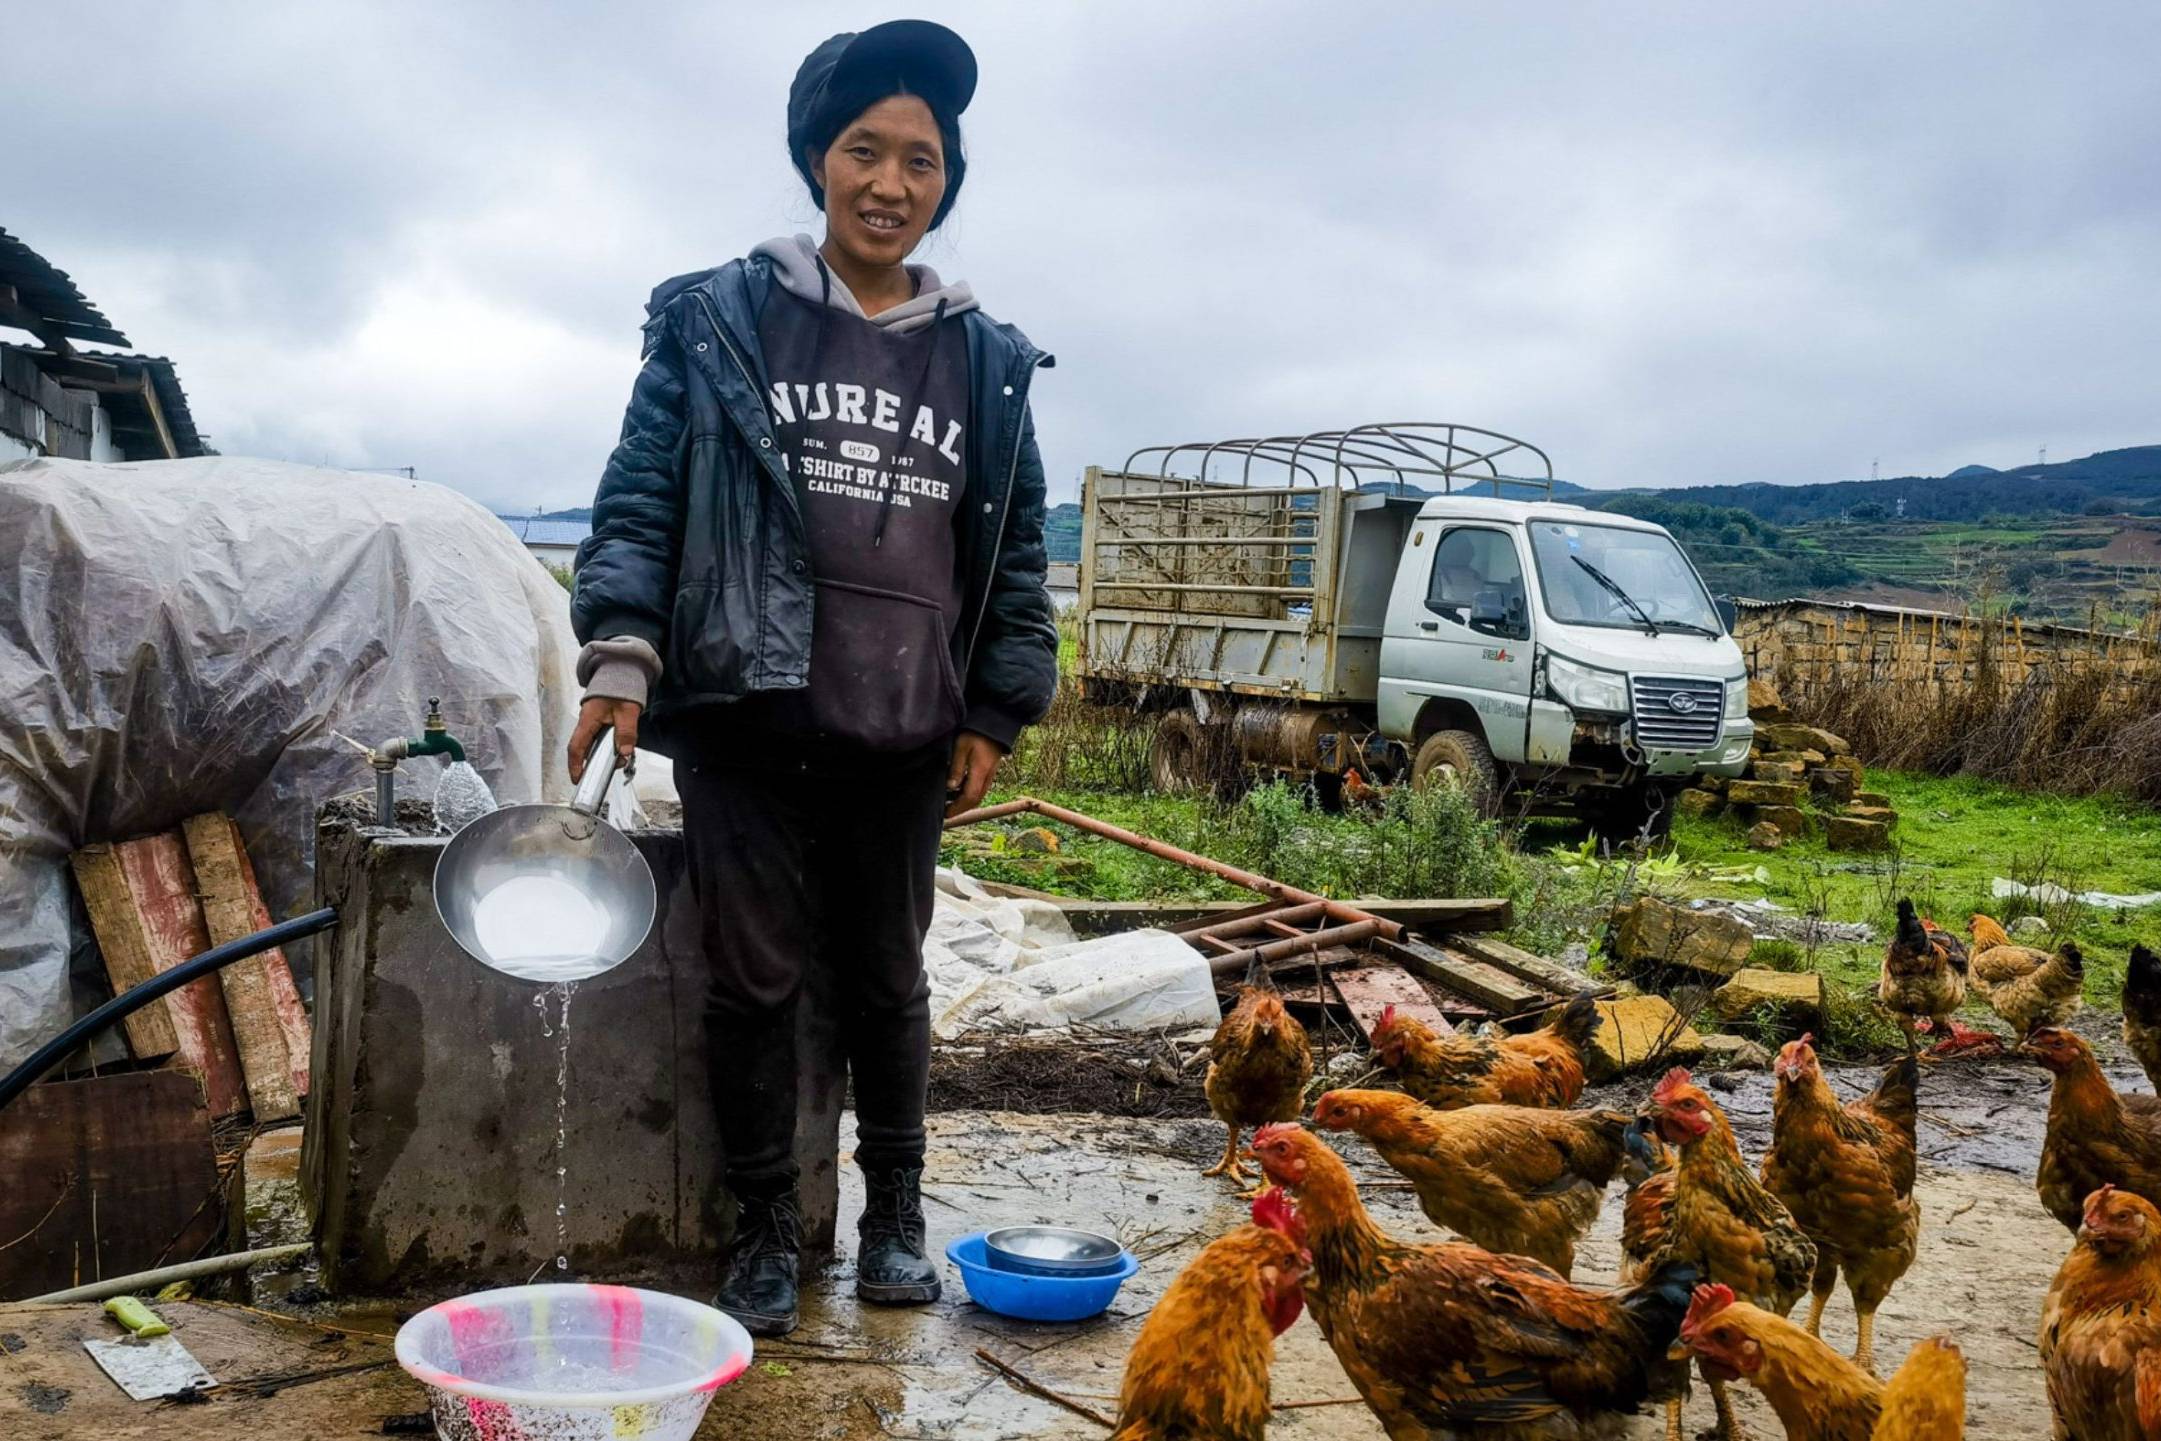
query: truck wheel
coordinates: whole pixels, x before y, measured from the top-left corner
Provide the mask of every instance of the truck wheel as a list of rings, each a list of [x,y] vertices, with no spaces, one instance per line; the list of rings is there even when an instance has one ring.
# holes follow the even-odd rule
[[[1423,788],[1447,780],[1462,786],[1483,818],[1492,818],[1499,813],[1500,787],[1498,768],[1489,746],[1480,735],[1460,730],[1442,730],[1423,740],[1413,761],[1411,778],[1414,788]]]
[[[1216,779],[1211,773],[1208,739],[1198,718],[1192,712],[1180,710],[1167,715],[1158,726],[1150,746],[1149,767],[1151,787],[1159,794],[1185,794],[1209,789]]]

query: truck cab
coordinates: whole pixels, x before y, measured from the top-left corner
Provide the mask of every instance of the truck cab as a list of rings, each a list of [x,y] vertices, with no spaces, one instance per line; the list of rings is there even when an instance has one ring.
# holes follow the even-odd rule
[[[1669,533],[1649,522],[1559,502],[1444,495],[1427,499],[1411,525],[1394,575],[1380,652],[1379,729],[1410,746],[1413,783],[1443,772],[1492,797],[1506,784],[1624,829],[1662,810],[1666,792],[1696,775],[1740,775],[1754,735],[1747,713],[1745,664],[1699,575]]]

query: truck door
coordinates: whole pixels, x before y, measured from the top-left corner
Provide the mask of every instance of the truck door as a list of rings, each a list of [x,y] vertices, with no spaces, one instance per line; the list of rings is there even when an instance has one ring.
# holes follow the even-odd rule
[[[1488,743],[1502,761],[1521,761],[1525,755],[1532,670],[1530,607],[1523,563],[1513,533],[1505,527],[1427,519],[1415,524],[1389,614],[1389,654],[1383,670],[1405,682],[1411,696],[1453,697],[1467,702],[1481,715]]]

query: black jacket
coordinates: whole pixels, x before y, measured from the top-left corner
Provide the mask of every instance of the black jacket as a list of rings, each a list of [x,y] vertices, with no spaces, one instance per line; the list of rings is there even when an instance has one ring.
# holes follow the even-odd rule
[[[644,364],[595,499],[592,533],[578,550],[571,606],[577,639],[637,637],[652,645],[665,664],[641,726],[641,743],[667,755],[683,751],[684,719],[697,706],[808,685],[814,595],[800,500],[782,464],[764,398],[769,391],[756,320],[773,280],[769,261],[754,258],[665,282],[649,302]],[[971,394],[970,444],[960,537],[964,606],[955,635],[955,664],[967,690],[965,726],[1010,748],[1019,730],[1044,715],[1055,691],[1057,636],[1045,580],[1045,479],[1026,400],[1035,369],[1054,363],[1016,330],[973,310],[959,317],[967,339]]]

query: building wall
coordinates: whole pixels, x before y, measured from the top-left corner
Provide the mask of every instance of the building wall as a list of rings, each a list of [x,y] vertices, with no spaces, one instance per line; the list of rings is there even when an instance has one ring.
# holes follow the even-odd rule
[[[2024,625],[2016,616],[1991,618],[1801,600],[1769,604],[1745,604],[1738,612],[1733,632],[1753,674],[1772,679],[1795,700],[1833,683],[1884,682],[1968,685],[1991,669],[2010,684],[2047,677],[2068,666],[2106,665],[2130,679],[2150,673],[2158,662],[2154,619],[2150,619],[2142,634],[2124,635],[2056,625]]]

